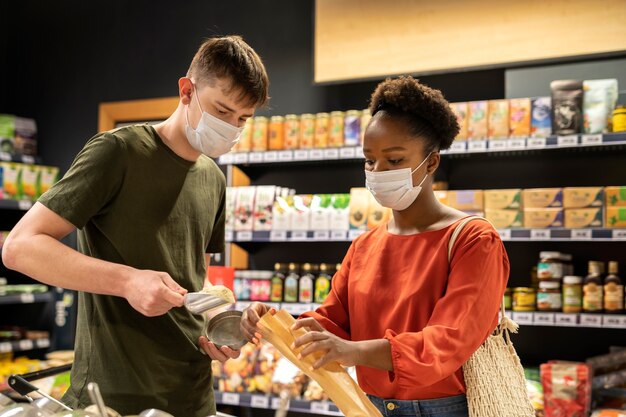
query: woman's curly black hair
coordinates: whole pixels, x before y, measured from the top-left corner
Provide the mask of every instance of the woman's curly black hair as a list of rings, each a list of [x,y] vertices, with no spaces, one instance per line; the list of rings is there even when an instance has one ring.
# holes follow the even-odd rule
[[[419,136],[425,139],[427,143],[426,150],[430,152],[449,148],[459,131],[459,126],[454,113],[440,91],[426,86],[410,76],[402,76],[394,79],[387,79],[379,84],[372,95],[369,110],[373,116],[382,111],[395,118],[399,118],[406,123],[412,136]]]

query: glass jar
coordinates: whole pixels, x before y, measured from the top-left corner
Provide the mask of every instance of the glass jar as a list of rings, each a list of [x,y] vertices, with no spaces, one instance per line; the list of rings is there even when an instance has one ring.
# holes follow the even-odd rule
[[[540,260],[537,269],[537,276],[539,280],[559,280],[563,278],[563,276],[571,274],[571,262],[572,258],[571,255],[558,252],[544,251],[540,253]]]
[[[525,287],[518,287],[513,290],[513,311],[520,312],[526,312],[535,310],[536,302],[536,292],[533,288]]]
[[[504,302],[505,310],[511,310],[512,308],[513,303],[512,302],[512,293],[513,293],[511,288],[506,288],[504,295]]]
[[[568,313],[578,313],[582,311],[582,306],[583,292],[582,283],[583,279],[579,276],[565,276],[563,279],[562,293],[563,297],[563,312]]]
[[[562,298],[560,286],[560,282],[556,281],[543,281],[539,283],[539,289],[537,293],[537,310],[545,312],[558,312],[562,310]]]

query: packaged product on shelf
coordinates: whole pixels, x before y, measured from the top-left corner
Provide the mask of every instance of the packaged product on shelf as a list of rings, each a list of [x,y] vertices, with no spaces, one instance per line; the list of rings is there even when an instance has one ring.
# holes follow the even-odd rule
[[[320,304],[324,302],[330,291],[331,286],[332,268],[330,264],[321,263],[319,267],[319,273],[315,281],[314,302]]]
[[[284,391],[288,392],[290,398],[298,399],[301,398],[309,382],[309,377],[304,374],[298,367],[293,364],[287,359],[281,356],[276,365],[272,378],[272,394],[279,396]]]
[[[467,134],[468,140],[483,140],[487,138],[488,132],[488,102],[485,100],[481,101],[472,101],[468,103],[469,107],[468,126],[468,132]]]
[[[329,194],[322,194],[318,195],[314,195],[311,204],[311,221],[310,219],[311,226],[311,230],[330,230],[331,205],[332,201],[332,196]]]
[[[285,118],[282,116],[272,116],[270,120],[269,129],[269,142],[268,146],[269,150],[280,150],[284,149],[285,145]]]
[[[505,99],[500,100],[489,100],[488,105],[489,106],[488,113],[488,137],[490,140],[497,139],[503,139],[509,137],[509,101]]]
[[[46,192],[58,181],[59,173],[59,168],[55,167],[47,166],[40,166],[40,180],[39,184],[40,188],[38,191],[38,197]]]
[[[300,145],[300,120],[298,116],[294,114],[290,114],[285,116],[284,134],[284,149],[290,150],[291,149],[298,149]]]
[[[235,208],[235,218],[234,229],[237,231],[252,231],[254,227],[254,219],[253,215],[254,211],[255,187],[248,187],[238,187]]]
[[[271,283],[271,279],[274,274],[270,271],[251,271],[252,273],[251,279],[250,298],[251,301],[259,301],[266,302],[270,300]]]
[[[563,188],[538,188],[536,189],[523,189],[523,200],[522,204],[525,209],[534,208],[559,208],[563,207]]]
[[[328,395],[319,384],[316,380],[311,380],[308,384],[306,389],[303,395],[305,400],[310,401],[322,401],[329,400],[330,397]]]
[[[559,280],[566,275],[573,273],[572,262],[572,255],[553,251],[542,251],[539,255],[540,259],[537,268],[537,276],[538,280]]]
[[[580,208],[603,207],[604,203],[604,187],[565,187],[563,190],[563,208]]]
[[[601,268],[599,262],[593,261],[588,262],[588,273],[583,282],[583,311],[589,313],[601,313],[603,309],[603,285],[601,273]]]
[[[626,369],[626,349],[622,348],[610,353],[589,358],[585,361],[589,365],[593,371],[594,375],[600,375],[613,372],[624,369]]]
[[[329,132],[329,147],[340,147],[344,146],[344,120],[345,116],[344,112],[338,111],[334,111],[330,113]]]
[[[606,214],[605,227],[610,228],[626,228],[626,207],[613,207],[611,206],[606,208]]]
[[[537,310],[545,312],[560,312],[562,309],[562,305],[561,284],[557,281],[543,281],[539,283],[539,289],[537,293]]]
[[[293,205],[293,197],[289,195],[284,194],[276,197],[272,210],[272,229],[275,230],[287,231],[292,229],[292,215],[294,210]]]
[[[225,194],[225,230],[231,231],[234,230],[235,219],[234,212],[235,212],[237,193],[238,187],[226,187]]]
[[[360,130],[361,126],[361,112],[357,110],[350,110],[346,112],[344,122],[344,146],[358,146],[360,143],[361,134]]]
[[[3,198],[6,199],[19,200],[23,198],[23,171],[24,165],[19,163],[5,162],[0,162],[0,169],[2,169],[3,187]]]
[[[578,229],[579,228],[596,228],[603,227],[604,223],[603,218],[603,207],[598,207],[594,208],[574,209],[564,209],[564,224],[566,228]]]
[[[544,138],[550,136],[552,132],[552,120],[551,97],[536,97],[531,99],[531,136],[537,138]]]
[[[22,173],[23,193],[23,198],[33,201],[38,198],[38,191],[40,188],[41,174],[40,167],[35,165],[24,165]]]
[[[624,309],[624,287],[621,279],[618,275],[618,262],[612,260],[609,264],[608,271],[609,275],[604,279],[604,311],[609,314],[622,313]]]
[[[482,211],[484,208],[484,194],[483,190],[454,190],[456,191],[448,190],[446,196],[447,203],[443,203],[453,208],[464,211]]]
[[[333,194],[331,202],[330,215],[330,230],[342,231],[349,230],[350,226],[350,194]]]
[[[276,263],[274,268],[274,272],[271,279],[270,302],[283,302],[284,283],[288,266],[282,263]]]
[[[15,117],[15,125],[13,146],[16,153],[20,154],[33,156],[37,154],[37,128],[35,120],[29,118]]]
[[[509,136],[512,138],[525,138],[530,136],[531,126],[531,100],[528,98],[509,99],[509,112],[510,116],[509,125]]]
[[[557,80],[550,83],[552,95],[552,112],[553,134],[558,135],[568,135],[581,133],[583,125],[583,114],[582,110],[583,98],[583,82],[579,80]]]
[[[484,190],[484,205],[485,209],[512,210],[522,210],[522,189],[497,189],[495,190]]]
[[[520,210],[507,210],[489,209],[485,209],[485,217],[495,228],[499,229],[516,228],[520,228],[524,227],[523,216],[523,212]]]
[[[534,311],[536,307],[536,292],[534,288],[526,287],[517,287],[513,289],[513,297],[512,304],[513,311],[520,312],[525,312]]]
[[[360,144],[364,143],[364,135],[367,127],[372,117],[370,112],[369,109],[365,109],[361,111],[360,124]]]
[[[367,230],[367,223],[369,215],[369,207],[370,191],[363,187],[356,188],[352,188],[350,193],[349,212],[349,221],[350,229]]]
[[[284,286],[283,301],[293,303],[298,302],[299,292],[299,281],[300,277],[299,272],[299,266],[294,263],[290,263],[288,269],[288,274],[285,279]]]
[[[378,203],[371,193],[369,193],[368,214],[367,226],[368,230],[370,230],[381,225],[386,223],[390,218],[392,213],[391,209],[384,207]]]
[[[456,103],[450,103],[450,107],[455,114],[457,121],[459,125],[459,132],[455,139],[457,141],[463,141],[467,140],[468,134],[468,114],[469,110],[467,102],[458,102]]]
[[[564,226],[563,215],[563,209],[557,208],[524,208],[524,224],[526,228],[560,228]]]
[[[568,276],[563,277],[562,293],[563,291],[563,313],[578,313],[582,311],[582,303],[583,293],[582,284],[583,280],[582,277],[576,276]]]
[[[231,359],[223,363],[214,360],[212,365],[213,377],[219,391],[240,393],[247,392],[254,392],[253,382],[254,376],[254,363],[258,354],[256,345],[251,344],[246,344],[241,348],[239,357],[235,359]]]
[[[584,93],[583,100],[584,132],[590,134],[609,132],[612,119],[612,113],[615,107],[618,96],[618,83],[617,79],[601,79],[597,80],[584,80],[583,86]]]
[[[541,381],[544,388],[544,407],[545,417],[585,417],[589,415],[591,403],[591,371],[587,365],[582,363],[569,362],[541,364]]]
[[[251,284],[250,271],[236,270],[234,275],[233,286],[233,295],[237,301],[250,301]]]
[[[312,303],[314,295],[314,289],[315,275],[317,267],[309,263],[305,263],[302,267],[302,273],[299,280],[298,298],[298,302],[303,303]]]
[[[246,121],[244,128],[241,134],[238,142],[233,149],[234,152],[247,152],[251,151],[252,147],[252,143],[253,129],[254,118],[250,116]]]
[[[254,118],[253,128],[252,143],[252,151],[259,152],[267,151],[268,147],[269,127],[269,123],[267,117],[259,116]]]
[[[314,148],[327,148],[329,141],[329,114],[324,112],[320,113],[317,113],[315,121],[315,127]]]
[[[279,351],[270,344],[268,343],[262,343],[257,348],[258,352],[255,360],[253,369],[256,392],[260,392],[266,394],[272,394],[272,378],[278,364],[278,362],[282,357]]]
[[[314,144],[315,136],[315,115],[307,113],[300,116],[300,139],[299,148],[304,149],[309,149],[313,148]]]
[[[626,386],[626,369],[594,377],[592,383],[594,389],[620,387]],[[623,417],[626,414],[622,414]],[[616,417],[620,417],[618,414]]]
[[[612,132],[622,132],[626,131],[626,105],[617,105],[613,112],[612,117]]]
[[[626,207],[626,186],[608,186],[604,188],[605,194],[605,202],[606,206],[619,206]]]
[[[274,186],[257,186],[256,188],[254,208],[254,231],[267,231],[272,230],[272,217],[273,207],[278,187]]]
[[[0,152],[12,153],[15,152],[14,146],[15,130],[15,116],[6,114],[0,114]]]
[[[292,230],[305,231],[311,229],[311,203],[314,195],[307,194],[305,195],[297,195],[293,197],[293,207],[291,224]]]

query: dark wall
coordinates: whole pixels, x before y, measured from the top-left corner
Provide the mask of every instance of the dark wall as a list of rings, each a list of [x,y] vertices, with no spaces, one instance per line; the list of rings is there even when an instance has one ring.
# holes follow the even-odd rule
[[[70,0],[59,3],[28,0],[11,5],[11,16],[3,30],[10,31],[10,36],[2,38],[0,45],[7,49],[8,75],[0,78],[0,85],[3,89],[0,111],[36,118],[40,132],[40,153],[45,163],[67,168],[74,156],[89,137],[96,133],[98,104],[102,102],[177,95],[177,79],[184,74],[195,51],[203,38],[218,34],[241,34],[263,58],[270,76],[272,98],[269,109],[258,114],[284,114],[365,108],[377,81],[321,86],[313,84],[313,0],[203,1],[198,0],[181,2],[136,0],[131,2],[118,0],[89,2]],[[504,70],[493,70],[424,77],[423,81],[443,90],[450,100],[504,97]]]

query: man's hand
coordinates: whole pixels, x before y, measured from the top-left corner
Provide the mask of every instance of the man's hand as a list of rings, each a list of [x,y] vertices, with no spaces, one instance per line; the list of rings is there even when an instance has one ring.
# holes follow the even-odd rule
[[[234,359],[238,358],[240,354],[240,350],[233,350],[227,346],[223,346],[218,349],[216,345],[211,342],[205,337],[201,336],[199,339],[199,343],[203,351],[213,360],[217,360],[223,363],[230,359]]]
[[[135,270],[130,277],[125,286],[124,291],[124,296],[133,308],[144,315],[150,317],[162,315],[169,311],[172,307],[181,307],[184,302],[184,295],[188,292],[172,279],[170,275],[164,272],[160,272],[148,270]]]

